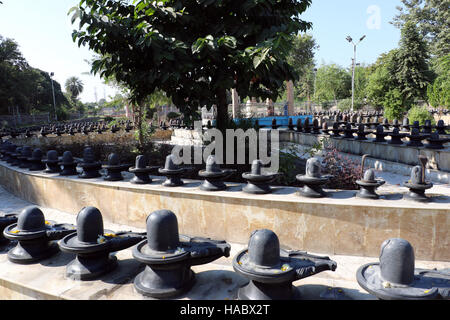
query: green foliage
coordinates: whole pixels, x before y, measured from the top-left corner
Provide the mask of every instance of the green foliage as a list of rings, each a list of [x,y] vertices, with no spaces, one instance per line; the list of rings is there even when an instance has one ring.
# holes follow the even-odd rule
[[[69,93],[72,100],[75,101],[82,92],[84,88],[83,82],[78,78],[74,76],[72,76],[67,79],[65,83],[65,88],[67,93],[68,92]]]
[[[408,112],[408,118],[411,124],[415,121],[419,121],[420,125],[424,125],[426,119],[427,120],[431,120],[431,122],[434,126],[435,122],[434,118],[431,114],[427,109],[426,107],[412,106]]]
[[[402,94],[404,101],[412,101],[426,98],[427,86],[433,81],[433,73],[430,69],[428,64],[429,56],[427,49],[426,43],[420,35],[414,23],[408,20],[402,28],[400,45],[396,59],[395,75],[396,81]]]
[[[383,100],[384,110],[384,115],[387,119],[391,121],[394,119],[402,119],[404,113],[406,109],[403,103],[403,99],[400,90],[396,88],[394,89],[390,89],[385,95]]]
[[[226,90],[234,87],[242,98],[248,96],[276,100],[283,82],[297,77],[295,70],[285,61],[292,45],[289,36],[308,30],[312,25],[300,19],[300,15],[311,4],[311,0],[285,1],[265,1],[243,0],[204,1],[170,0],[160,2],[145,0],[135,1],[131,4],[123,1],[97,0],[81,0],[75,11],[72,21],[79,20],[78,30],[73,31],[73,39],[79,45],[86,45],[100,56],[92,62],[92,72],[103,77],[114,76],[117,81],[126,85],[130,93],[130,100],[139,103],[156,90],[162,90],[182,112],[192,114],[201,107],[215,104],[218,108],[218,127],[222,129],[223,122],[227,115]]]
[[[343,111],[347,111],[351,110],[352,103],[352,99],[351,98],[347,98],[339,101],[337,106],[339,110]],[[354,102],[354,110],[358,110],[362,108],[363,107],[363,103],[361,100],[357,99],[355,99]]]
[[[31,67],[27,62],[20,52],[18,44],[13,40],[0,36],[0,114],[12,114],[14,107],[14,112],[18,111],[22,114],[29,114],[39,112],[47,112],[54,113],[53,96],[50,76],[47,72]],[[59,109],[62,105],[69,104],[61,90],[59,82],[53,81],[56,105]]]
[[[316,80],[315,101],[329,101],[334,100],[337,104],[337,100],[346,98],[351,96],[351,75],[343,68],[339,66],[334,64],[328,65],[322,65],[317,71]]]
[[[401,0],[403,6],[398,6],[399,13],[394,19],[392,23],[399,28],[402,28],[406,22],[410,22],[417,26],[420,33],[427,42],[430,48],[432,56],[440,57],[450,54],[450,48],[449,15],[450,0]]]
[[[175,112],[169,112],[166,117],[168,117],[166,118],[170,120],[172,119],[176,119],[180,117],[180,114]]]
[[[441,107],[450,108],[450,53],[436,60],[433,68],[437,76],[433,83],[428,87],[427,91],[427,95],[429,103],[434,107]]]

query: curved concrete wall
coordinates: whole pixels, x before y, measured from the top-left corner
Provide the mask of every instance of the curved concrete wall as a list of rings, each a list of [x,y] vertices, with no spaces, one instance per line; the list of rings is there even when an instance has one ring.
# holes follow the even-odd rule
[[[152,211],[165,208],[171,210],[177,215],[181,234],[210,237],[245,244],[248,240],[251,232],[256,229],[267,228],[277,233],[282,244],[293,249],[333,254],[353,255],[378,257],[381,243],[387,238],[400,237],[409,240],[414,247],[416,259],[450,261],[450,206],[448,200],[419,204],[391,194],[380,200],[364,200],[354,197],[354,191],[339,191],[331,190],[331,197],[320,199],[310,199],[299,196],[294,188],[276,188],[272,195],[251,195],[241,192],[242,185],[229,183],[229,190],[217,192],[205,192],[198,189],[200,181],[191,181],[181,187],[171,188],[161,186],[164,177],[156,177],[151,185],[134,185],[127,181],[107,182],[101,178],[84,180],[76,177],[61,177],[56,174],[33,173],[27,170],[14,168],[2,162],[0,166],[0,182],[9,191],[19,197],[35,204],[77,214],[83,206],[94,206],[99,208],[105,220],[145,229],[145,218]]]

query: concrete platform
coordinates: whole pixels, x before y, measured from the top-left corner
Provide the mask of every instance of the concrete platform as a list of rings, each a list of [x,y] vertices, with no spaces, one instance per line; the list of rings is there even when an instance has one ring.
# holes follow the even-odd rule
[[[64,276],[66,264],[75,257],[70,254],[61,252],[50,258],[33,265],[18,265],[7,260],[7,249],[0,252],[0,299],[5,300],[155,300],[144,297],[135,291],[133,284],[134,278],[144,267],[132,258],[131,248],[116,253],[119,263],[119,268],[95,281],[79,281],[68,279]],[[294,282],[301,294],[302,299],[309,300],[374,300],[377,298],[365,292],[357,283],[355,275],[358,268],[365,263],[378,261],[378,259],[358,256],[334,255],[329,255],[331,259],[337,262],[336,272],[326,271],[305,279]],[[221,258],[210,264],[192,267],[197,280],[192,290],[173,300],[236,300],[238,288],[248,281],[234,272],[231,264],[233,256],[246,245],[231,243],[231,253],[229,258]],[[32,203],[18,198],[7,192],[4,188],[0,187],[0,214],[18,212]],[[76,213],[68,213],[50,208],[40,207],[44,213],[46,219],[54,220],[61,223],[76,223]],[[450,262],[416,260],[416,268],[450,268]],[[128,230],[141,232],[146,230],[115,223],[105,220],[104,227],[113,231]],[[294,249],[303,250],[299,247]]]

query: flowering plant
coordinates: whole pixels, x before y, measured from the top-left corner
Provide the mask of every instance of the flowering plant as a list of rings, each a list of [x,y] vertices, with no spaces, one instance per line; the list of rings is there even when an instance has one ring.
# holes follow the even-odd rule
[[[355,181],[361,178],[361,164],[351,159],[347,156],[343,156],[336,148],[332,147],[328,147],[325,152],[324,157],[322,161],[324,173],[332,175],[334,177],[327,184],[329,188],[341,189],[348,190],[354,190],[359,188]]]

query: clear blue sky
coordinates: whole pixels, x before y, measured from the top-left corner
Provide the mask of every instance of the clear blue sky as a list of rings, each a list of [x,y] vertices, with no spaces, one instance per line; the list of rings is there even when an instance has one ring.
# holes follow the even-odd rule
[[[63,86],[66,79],[71,76],[76,76],[83,80],[85,89],[80,98],[83,102],[95,101],[95,91],[97,94],[97,100],[114,94],[115,90],[102,84],[101,78],[83,74],[91,69],[85,61],[90,59],[92,55],[90,51],[85,48],[80,48],[72,41],[71,34],[73,29],[67,12],[73,6],[77,4],[79,0],[2,0],[4,5],[0,5],[0,33],[3,37],[12,38],[20,45],[20,50],[31,66],[50,72],[55,72],[55,79]],[[357,63],[372,64],[380,54],[397,47],[401,32],[389,23],[397,13],[396,6],[401,4],[400,0],[313,0],[312,4],[302,16],[303,20],[313,22],[313,29],[309,31],[314,37],[320,47],[316,54],[316,64],[335,63],[344,67],[350,66],[353,55],[353,47],[345,39],[349,34],[355,41],[363,35],[368,36],[357,46]]]

